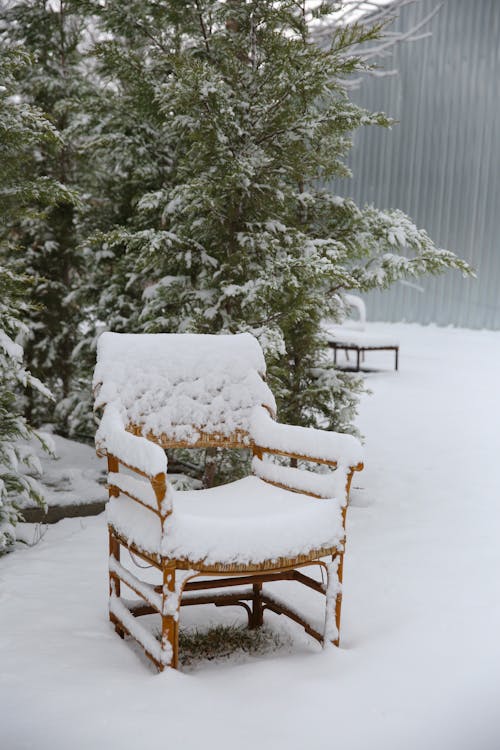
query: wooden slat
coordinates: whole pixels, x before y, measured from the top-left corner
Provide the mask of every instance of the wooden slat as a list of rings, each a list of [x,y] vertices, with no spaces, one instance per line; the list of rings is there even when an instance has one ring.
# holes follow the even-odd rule
[[[215,447],[239,449],[248,449],[258,455],[263,452],[287,457],[293,459],[322,464],[334,467],[338,466],[338,461],[329,459],[319,458],[315,456],[280,450],[255,443],[247,431],[237,430],[229,436],[218,433],[206,433],[199,430],[200,438],[194,442],[173,440],[163,433],[159,436],[149,432],[144,436],[141,425],[132,423],[125,428],[129,432],[137,436],[142,436],[166,449],[183,448],[189,449]],[[148,475],[122,462],[128,468],[144,476]],[[351,468],[358,471],[362,469],[364,464],[360,463]]]
[[[313,463],[317,463],[335,467],[337,466],[338,462],[334,460],[318,458],[311,455],[307,455],[290,452],[273,448],[267,447],[264,445],[256,445],[256,450],[273,455],[283,456],[292,459],[305,461]]]
[[[127,635],[132,638],[140,645],[144,652],[147,657],[151,660],[158,670],[160,670],[161,666],[159,662],[150,652],[144,645],[127,627],[114,613],[110,612],[110,620],[114,625],[119,627]]]
[[[118,578],[134,592],[159,612],[161,611],[161,599],[159,595],[156,591],[156,587],[140,580],[130,571],[122,565],[115,557],[111,556],[109,560],[109,569],[111,574]]]
[[[201,430],[195,429],[199,436],[197,440],[192,442],[183,440],[172,439],[165,433],[157,435],[150,431],[144,435],[140,424],[129,423],[126,428],[127,431],[136,436],[142,436],[166,449],[186,448],[188,449],[218,447],[240,449],[251,449],[252,442],[248,432],[238,429],[229,435],[225,435],[221,433],[207,433]]]
[[[158,614],[157,609],[145,603],[138,601],[139,602],[128,603],[127,606],[133,616],[136,617],[155,614]]]
[[[126,468],[143,477],[149,480],[152,484],[155,482],[161,482],[165,475],[164,473],[153,475],[154,474],[149,474],[134,466],[124,461],[118,456],[111,454],[106,454],[108,458],[108,468],[109,466],[109,460],[114,461],[120,464]],[[111,473],[118,473],[118,465],[115,468],[107,470]]]
[[[213,604],[216,606],[226,606],[239,604],[241,600],[246,601],[253,599],[253,591],[250,590],[249,592],[241,594],[201,595],[196,596],[182,597],[181,604],[183,606],[190,606],[208,604]]]
[[[321,582],[317,581],[309,576],[307,576],[299,571],[294,571],[293,578],[294,580],[303,584],[322,594],[326,593],[326,586]]]
[[[115,625],[118,624],[125,632],[136,640],[156,665],[161,669],[161,665],[159,660],[146,644],[155,638],[146,628],[138,623],[136,625],[138,632],[134,633],[124,621],[128,618],[128,615],[133,616],[129,609],[125,605],[120,598],[111,597],[109,602],[110,610],[110,619]],[[161,654],[160,644],[158,642],[158,654]]]
[[[136,496],[129,492],[121,488],[117,485],[112,484],[108,484],[108,489],[115,489],[119,490],[119,493],[123,494],[130,498],[157,515],[160,519],[162,517],[159,509],[156,509],[141,500]]]
[[[352,344],[343,344],[339,342],[329,342],[328,345],[332,348],[341,349],[339,350],[360,351],[394,351],[399,349],[399,346],[395,345],[381,346],[370,346],[359,344],[360,345]]]
[[[175,563],[177,570],[195,570],[201,574],[209,574],[220,575],[244,573],[256,573],[270,571],[282,571],[308,564],[320,564],[321,558],[328,557],[338,553],[343,545],[342,541],[339,545],[326,548],[320,548],[312,550],[307,554],[301,554],[291,558],[282,557],[263,561],[259,563],[236,564],[232,563],[214,563],[208,564],[201,560],[192,560],[185,558],[179,558],[175,560],[168,560],[169,564]],[[159,554],[149,553],[131,542],[121,535],[115,528],[111,526],[112,532],[116,539],[126,548],[157,568],[161,569],[164,558]]]
[[[277,573],[265,573],[246,576],[233,577],[218,579],[214,579],[207,581],[192,581],[185,584],[184,591],[191,591],[208,590],[214,588],[222,588],[226,587],[251,585],[257,582],[268,582],[292,579],[294,571],[290,570]]]
[[[289,452],[272,448],[266,447],[263,445],[254,445],[254,453],[260,457],[259,454],[266,453],[273,455],[283,456],[292,459],[331,466],[335,468],[338,464],[338,461],[314,457],[313,455],[308,455]],[[365,465],[361,462],[348,468],[353,471],[362,471]]]
[[[316,630],[295,611],[267,594],[262,593],[261,598],[265,604],[265,608],[269,609],[279,615],[283,614],[287,617],[303,627],[306,632],[321,643],[324,641],[323,635]]]
[[[257,477],[268,484],[296,493],[312,497],[318,499],[325,499],[325,497],[312,492],[301,489],[265,478],[259,474],[256,474]]]

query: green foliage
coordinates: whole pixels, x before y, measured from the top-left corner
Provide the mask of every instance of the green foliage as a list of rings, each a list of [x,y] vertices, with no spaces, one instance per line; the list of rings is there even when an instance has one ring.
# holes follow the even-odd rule
[[[441,250],[401,212],[357,206],[322,187],[331,179],[350,175],[346,162],[353,132],[364,126],[389,126],[386,115],[368,112],[350,101],[345,82],[367,70],[357,51],[385,33],[381,26],[360,23],[334,26],[328,46],[316,45],[302,4],[292,0],[171,0],[166,4],[150,0],[60,0],[55,3],[18,1],[2,14],[1,37],[29,53],[36,64],[15,70],[21,117],[39,119],[25,128],[19,157],[32,179],[27,187],[15,182],[4,199],[26,209],[8,222],[10,237],[17,244],[17,267],[35,279],[28,356],[34,374],[44,377],[56,393],[58,427],[68,433],[92,434],[90,379],[100,330],[193,332],[208,333],[251,331],[260,339],[266,354],[270,384],[277,398],[281,420],[351,432],[362,380],[334,369],[322,329],[324,319],[340,321],[345,314],[344,291],[382,288],[400,279],[454,268],[468,274],[468,266],[449,252]],[[240,464],[211,455],[225,475],[238,475]],[[31,393],[28,413],[41,420],[48,413]],[[313,15],[324,20],[333,8],[322,2]],[[39,142],[37,128],[45,133]]]
[[[31,179],[26,167],[30,162],[31,149],[36,145],[57,141],[57,136],[53,128],[38,109],[29,106],[13,97],[16,73],[28,62],[23,52],[6,48],[0,52],[0,70],[2,85],[0,92],[0,108],[2,167],[0,174],[0,204],[3,216],[7,220],[0,231],[0,554],[9,549],[15,538],[15,525],[20,515],[20,507],[27,499],[43,505],[43,497],[35,478],[28,475],[39,472],[39,461],[27,442],[36,436],[47,447],[42,438],[33,431],[22,415],[19,394],[28,388],[37,390],[47,399],[50,395],[40,382],[25,369],[23,362],[23,349],[17,341],[29,332],[25,320],[32,312],[26,300],[32,280],[13,271],[8,265],[8,256],[12,253],[16,236],[9,228],[15,225],[25,213],[33,212],[33,206],[51,199],[58,200],[61,188],[47,180]]]
[[[299,3],[267,0],[225,3],[200,1],[163,5],[161,23],[157,23],[158,4],[145,2],[126,13],[121,2],[111,2],[103,17],[114,40],[98,47],[108,75],[118,86],[117,99],[125,97],[136,113],[136,121],[152,123],[151,131],[171,146],[163,173],[157,173],[150,191],[140,182],[127,220],[94,240],[104,257],[104,270],[111,259],[116,272],[101,297],[100,306],[115,330],[230,332],[250,330],[262,341],[268,361],[270,383],[277,397],[280,417],[288,422],[351,431],[361,380],[355,376],[334,370],[320,325],[325,318],[339,320],[344,316],[343,291],[386,286],[401,278],[454,267],[466,272],[468,268],[452,254],[437,250],[427,236],[399,211],[386,212],[356,206],[320,187],[330,178],[348,175],[345,159],[350,149],[352,132],[366,125],[389,125],[387,116],[366,111],[349,100],[345,87],[347,77],[366,70],[355,49],[381,35],[382,27],[359,24],[336,28],[327,49],[315,45]],[[132,68],[148,90],[146,100],[129,96],[135,85]]]
[[[23,365],[23,351],[21,346],[15,342],[16,338],[26,330],[18,316],[26,312],[26,306],[23,300],[28,285],[27,280],[16,275],[0,264],[0,483],[0,554],[7,550],[15,539],[15,524],[19,519],[23,502],[32,500],[43,507],[44,503],[43,493],[36,480],[28,474],[40,474],[38,458],[28,443],[33,438],[38,438],[44,448],[49,448],[42,437],[32,430],[20,412],[18,396],[19,390],[28,387],[37,388],[46,398],[50,395],[37,379],[33,378]]]
[[[85,101],[89,88],[79,45],[84,41],[87,19],[81,16],[78,3],[66,0],[55,3],[21,0],[2,9],[0,41],[29,57],[30,63],[19,67],[15,72],[15,90],[25,106],[41,113],[54,134],[53,138],[26,142],[24,151],[25,167],[32,178],[30,210],[22,213],[8,226],[16,244],[11,258],[19,272],[34,279],[31,286],[30,335],[24,348],[31,372],[50,385],[57,399],[58,409],[54,415],[53,407],[33,389],[28,389],[25,410],[27,418],[38,423],[48,420],[57,422],[60,431],[65,431],[65,401],[70,393],[75,368],[72,354],[82,320],[82,309],[75,303],[74,294],[83,264],[79,247],[85,211],[81,197],[86,186],[86,166],[80,152],[86,124]]]

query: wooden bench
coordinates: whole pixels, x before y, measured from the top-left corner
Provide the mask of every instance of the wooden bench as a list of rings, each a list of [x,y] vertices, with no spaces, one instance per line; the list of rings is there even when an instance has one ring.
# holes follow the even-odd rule
[[[399,342],[391,337],[376,335],[366,332],[366,307],[363,300],[356,295],[346,294],[345,301],[350,308],[358,312],[358,320],[349,318],[342,324],[337,324],[325,322],[323,327],[327,335],[329,347],[333,349],[334,364],[337,365],[337,350],[345,350],[347,361],[352,350],[356,355],[356,366],[355,371],[360,371],[362,362],[365,357],[365,353],[369,351],[395,351],[395,370],[398,371],[399,359]]]
[[[364,359],[365,352],[370,351],[394,351],[395,355],[395,370],[398,371],[399,359],[399,344],[375,345],[368,345],[357,343],[349,343],[337,341],[329,341],[328,343],[329,347],[333,349],[334,364],[337,365],[337,350],[345,350],[347,360],[349,351],[355,352],[356,356],[356,366],[355,371],[360,371],[360,364]]]

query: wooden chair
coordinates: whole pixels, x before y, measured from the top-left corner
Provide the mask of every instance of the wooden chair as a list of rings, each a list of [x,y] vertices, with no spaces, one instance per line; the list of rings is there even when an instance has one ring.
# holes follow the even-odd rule
[[[339,644],[346,505],[353,472],[362,469],[360,444],[351,436],[275,423],[275,401],[265,381],[265,361],[257,340],[249,334],[227,335],[120,334],[105,333],[100,337],[94,380],[96,407],[102,414],[96,437],[98,454],[107,456],[109,498],[107,510],[109,538],[110,619],[122,639],[126,633],[136,639],[160,671],[178,664],[178,631],[180,606],[213,603],[218,606],[239,605],[246,609],[250,628],[261,626],[265,609],[290,617],[320,642]],[[252,475],[220,487],[191,491],[174,491],[168,479],[165,448],[249,448],[253,454]],[[296,581],[326,596],[326,614],[323,628],[314,628],[303,616],[269,592],[262,584],[283,580]],[[119,558],[122,547],[160,572],[159,586],[141,579]],[[160,641],[138,620],[139,616],[157,613],[161,619]],[[320,565],[326,573],[325,584],[303,573],[303,567]],[[327,468],[327,473],[315,473],[303,467],[303,462],[315,462]],[[124,599],[121,591],[124,585],[135,594],[137,600]],[[276,458],[295,459],[301,469],[288,465]]]

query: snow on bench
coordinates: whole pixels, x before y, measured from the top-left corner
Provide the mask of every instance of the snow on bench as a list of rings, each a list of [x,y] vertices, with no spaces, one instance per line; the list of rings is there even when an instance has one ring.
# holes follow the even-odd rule
[[[322,326],[329,346],[334,350],[334,364],[337,364],[337,349],[344,350],[347,357],[349,351],[354,351],[356,355],[356,371],[360,370],[360,362],[366,351],[379,350],[395,351],[395,369],[398,370],[399,350],[399,341],[393,337],[369,333],[365,330],[366,324],[366,308],[362,299],[355,295],[345,295],[345,300],[350,307],[358,310],[359,322],[348,319],[342,324],[325,321]]]

